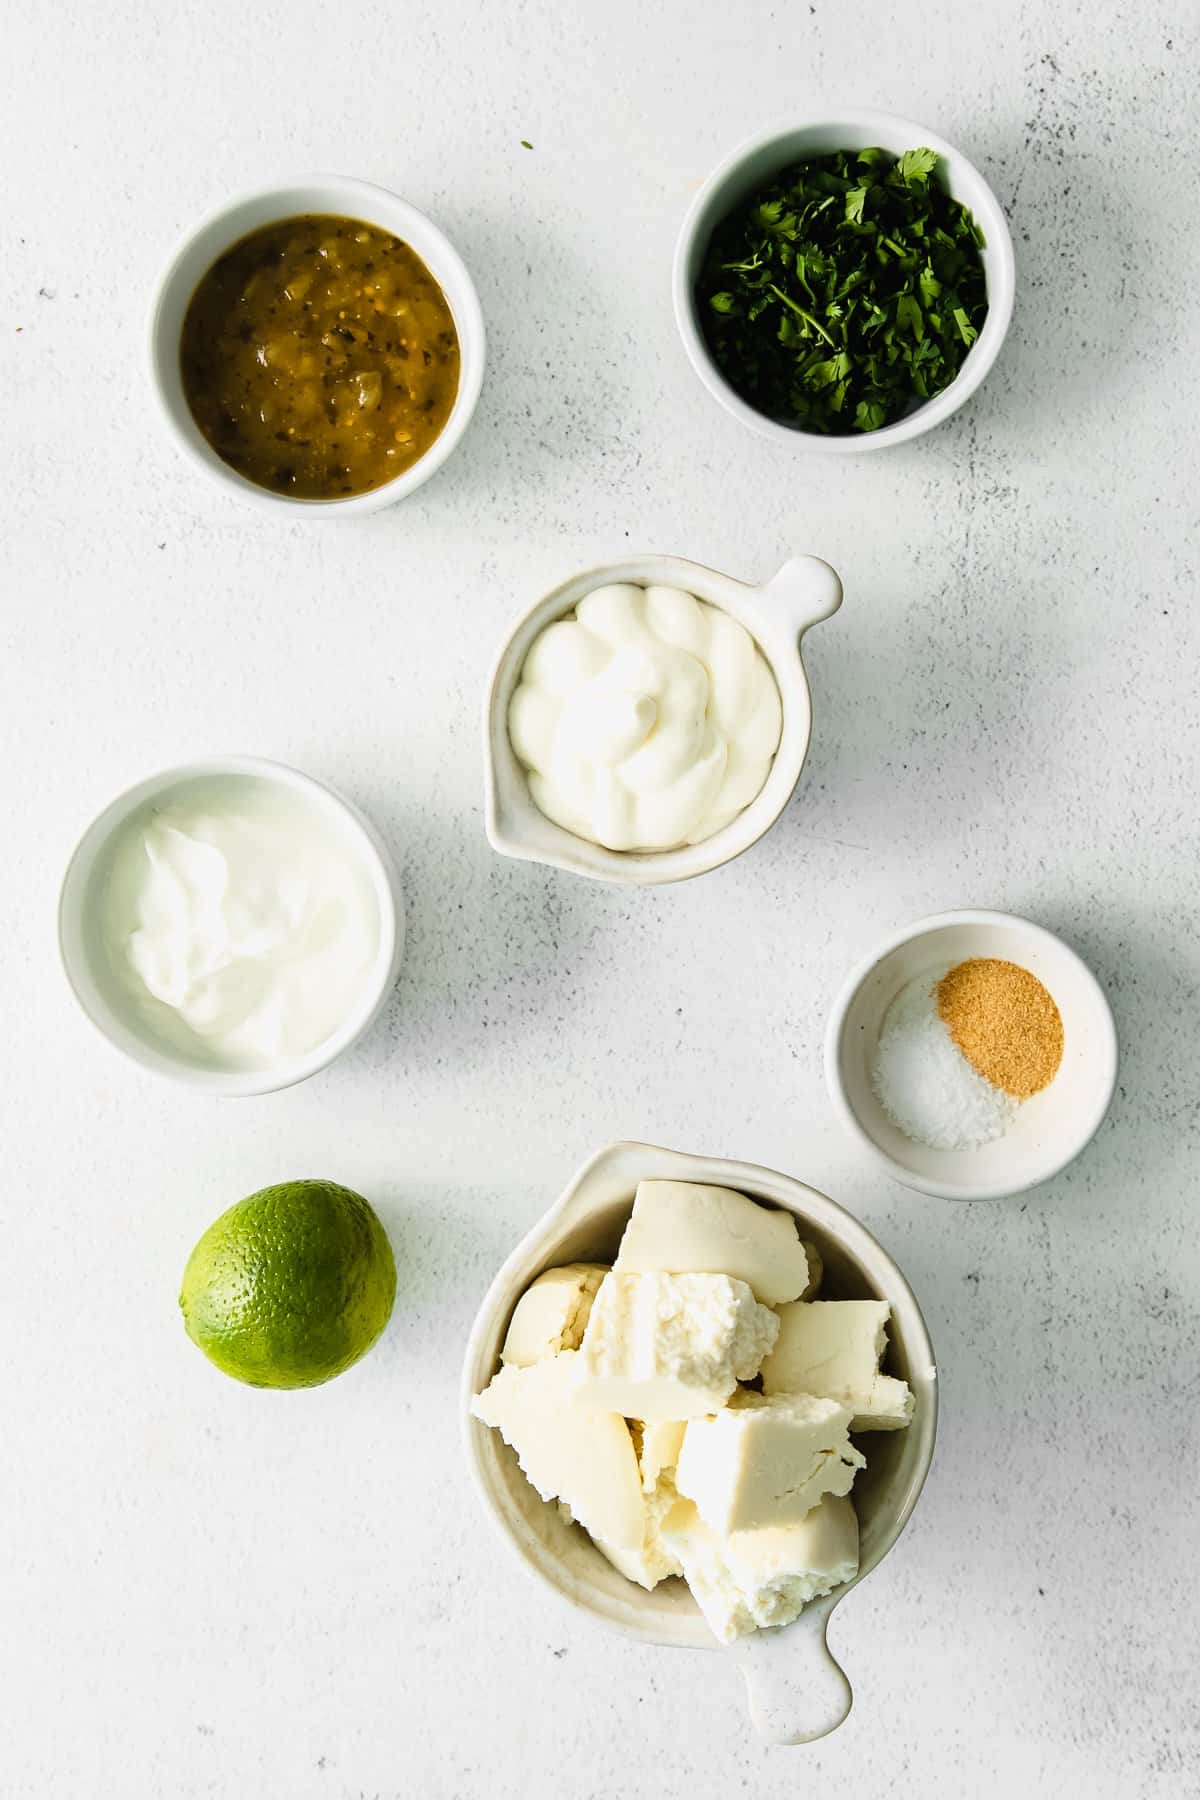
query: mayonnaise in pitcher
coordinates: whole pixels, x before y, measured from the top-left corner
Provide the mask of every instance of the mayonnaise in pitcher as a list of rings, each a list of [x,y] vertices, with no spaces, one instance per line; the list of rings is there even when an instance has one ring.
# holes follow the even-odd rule
[[[567,616],[543,629],[528,653],[508,714],[509,738],[539,810],[572,833],[616,851],[652,852],[703,841],[731,822],[762,790],[779,743],[782,721],[780,697],[772,672],[751,635],[731,615],[681,590],[659,585],[612,584],[593,591]]]

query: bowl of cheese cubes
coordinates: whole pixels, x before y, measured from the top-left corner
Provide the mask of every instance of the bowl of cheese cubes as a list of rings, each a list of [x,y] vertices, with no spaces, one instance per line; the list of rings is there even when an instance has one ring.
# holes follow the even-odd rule
[[[578,1609],[633,1637],[674,1647],[727,1649],[742,1667],[755,1723],[773,1742],[809,1742],[839,1725],[850,1709],[851,1688],[826,1647],[826,1626],[833,1607],[892,1547],[916,1504],[932,1458],[937,1412],[935,1364],[921,1310],[900,1271],[862,1225],[834,1202],[791,1177],[747,1164],[621,1142],[595,1155],[501,1268],[476,1317],[463,1366],[463,1413],[468,1462],[488,1514],[528,1569]]]

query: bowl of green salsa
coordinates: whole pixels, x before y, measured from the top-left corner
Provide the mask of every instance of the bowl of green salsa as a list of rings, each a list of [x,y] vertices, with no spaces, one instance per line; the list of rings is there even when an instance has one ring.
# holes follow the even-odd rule
[[[366,183],[318,175],[252,194],[222,209],[188,237],[169,266],[155,299],[150,332],[151,375],[161,411],[178,447],[204,473],[255,504],[333,513],[364,512],[392,503],[427,481],[462,439],[478,397],[484,364],[484,329],[479,303],[468,271],[450,242],[430,220],[396,196]]]

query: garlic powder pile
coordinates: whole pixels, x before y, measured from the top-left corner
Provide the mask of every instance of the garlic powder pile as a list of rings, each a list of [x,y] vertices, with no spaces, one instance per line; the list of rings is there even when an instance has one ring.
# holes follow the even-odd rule
[[[1063,1024],[1053,997],[1030,972],[1009,961],[993,958],[968,960],[941,973],[915,978],[900,991],[885,1013],[871,1073],[874,1090],[889,1119],[909,1138],[936,1150],[972,1149],[1000,1137],[1011,1125],[1022,1102],[1049,1084],[1058,1071],[1063,1051]]]
[[[1064,1031],[1059,1009],[1047,989],[1030,971],[1010,961],[996,958],[973,958],[950,969],[937,984],[935,995],[938,1013],[958,1048],[980,1075],[1018,1100],[1027,1099],[1048,1085],[1057,1073],[1063,1055]]]

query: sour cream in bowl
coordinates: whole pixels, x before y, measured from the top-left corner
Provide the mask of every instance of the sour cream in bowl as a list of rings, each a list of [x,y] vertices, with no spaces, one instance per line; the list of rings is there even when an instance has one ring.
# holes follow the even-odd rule
[[[388,853],[367,820],[331,789],[296,770],[255,758],[229,757],[166,771],[121,795],[92,823],[71,859],[60,900],[59,939],[66,974],[85,1013],[114,1045],[143,1066],[209,1093],[249,1096],[292,1085],[327,1065],[367,1029],[391,992],[403,948],[403,905]]]
[[[640,556],[602,566],[567,580],[528,610],[509,633],[494,666],[485,701],[484,734],[487,836],[497,852],[625,886],[667,883],[712,871],[748,849],[778,820],[796,788],[810,740],[813,708],[800,648],[805,632],[841,606],[842,584],[831,566],[814,556],[797,556],[758,588],[678,557]]]

